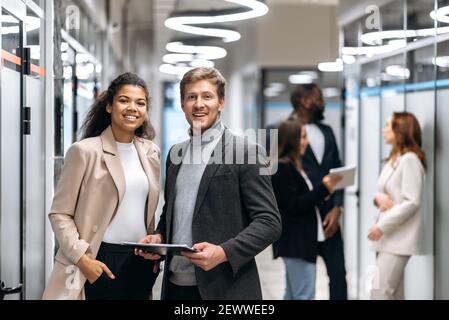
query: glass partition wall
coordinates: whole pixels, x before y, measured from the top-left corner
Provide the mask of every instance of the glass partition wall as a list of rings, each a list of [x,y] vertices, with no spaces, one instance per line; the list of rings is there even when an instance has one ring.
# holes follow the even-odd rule
[[[383,46],[383,52],[354,56],[355,63],[345,65],[345,84],[353,83],[356,78],[358,82],[357,89],[351,91],[350,99],[346,99],[345,109],[353,110],[355,105],[359,105],[358,130],[358,155],[359,171],[357,196],[358,212],[352,227],[344,230],[346,239],[358,239],[357,248],[357,259],[347,259],[349,283],[354,282],[357,289],[349,293],[352,299],[368,299],[374,270],[375,255],[367,238],[368,229],[374,224],[373,215],[375,209],[372,200],[377,192],[377,177],[392,148],[383,142],[382,129],[393,112],[400,111],[412,112],[417,118],[422,128],[423,144],[427,162],[425,189],[423,203],[423,231],[420,255],[412,257],[406,269],[405,282],[405,299],[448,299],[449,276],[444,272],[449,266],[449,255],[447,225],[449,225],[449,207],[448,200],[444,198],[444,179],[442,174],[446,171],[444,164],[449,162],[449,156],[443,145],[448,145],[449,135],[443,121],[449,117],[445,103],[449,97],[445,96],[449,84],[447,80],[449,73],[449,35],[436,28],[449,25],[432,19],[430,14],[434,9],[449,6],[449,1],[419,0],[401,0],[390,2],[379,9],[379,24],[375,30],[370,27],[367,14],[344,26],[341,33],[345,38],[342,42],[344,47],[368,47]],[[345,143],[349,144],[350,136],[346,134]]]

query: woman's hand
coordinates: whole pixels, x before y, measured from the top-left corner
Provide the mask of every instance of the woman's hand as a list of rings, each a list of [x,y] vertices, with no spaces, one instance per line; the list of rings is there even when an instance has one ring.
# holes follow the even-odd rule
[[[322,182],[330,194],[332,194],[336,185],[342,180],[342,177],[339,175],[327,175],[323,178]]]
[[[375,198],[375,202],[379,208],[381,212],[391,209],[394,205],[394,203],[392,199],[388,194],[382,193],[378,193]]]
[[[102,262],[97,260],[92,259],[86,255],[83,255],[80,259],[77,264],[83,274],[91,284],[95,282],[101,275],[104,271],[110,279],[115,279],[115,277],[111,270]]]
[[[135,249],[135,254],[143,257],[148,260],[158,260],[162,257],[160,255],[142,250],[140,249]],[[139,241],[139,243],[162,243],[162,236],[159,234],[156,234],[152,235],[148,235],[144,238]]]
[[[383,231],[376,225],[374,225],[374,226],[370,228],[368,235],[368,239],[373,241],[377,241],[382,237],[383,233]]]

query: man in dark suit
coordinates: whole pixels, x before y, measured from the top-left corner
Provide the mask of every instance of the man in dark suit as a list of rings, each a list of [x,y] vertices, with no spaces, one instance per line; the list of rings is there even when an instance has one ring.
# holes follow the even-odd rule
[[[320,87],[315,84],[308,84],[306,85],[300,85],[291,93],[291,101],[294,111],[291,116],[301,119],[306,125],[309,144],[302,159],[302,165],[313,185],[319,185],[324,177],[328,174],[331,168],[341,167],[341,163],[335,137],[331,127],[322,123],[324,116],[325,105]],[[339,226],[339,219],[342,212],[343,198],[343,191],[336,191],[336,192],[319,207],[320,212],[323,222],[324,232],[326,240],[323,242],[319,242],[318,247],[319,254],[325,262],[329,278],[330,296],[330,300],[343,300],[347,299],[347,287],[342,235]]]
[[[144,241],[150,243],[187,243],[199,251],[195,253],[185,253],[181,256],[166,256],[161,298],[173,300],[224,299],[262,299],[260,282],[254,257],[269,245],[279,238],[281,230],[280,216],[272,188],[266,162],[258,151],[259,146],[235,135],[221,123],[220,114],[224,107],[225,93],[225,79],[215,68],[197,68],[186,73],[180,84],[182,108],[191,127],[189,131],[190,139],[180,144],[173,146],[169,153],[166,166],[165,203],[159,224],[154,235],[147,236]],[[151,259],[160,259],[157,254],[139,253],[145,257]]]

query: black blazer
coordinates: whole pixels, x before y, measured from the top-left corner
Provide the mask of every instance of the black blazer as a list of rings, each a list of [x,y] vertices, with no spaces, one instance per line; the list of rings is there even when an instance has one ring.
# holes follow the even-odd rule
[[[274,258],[280,257],[287,257],[300,258],[315,264],[318,250],[317,233],[317,220],[315,206],[321,204],[329,193],[325,186],[321,183],[317,185],[310,191],[305,180],[292,164],[288,163],[279,163],[277,172],[272,177],[273,188],[282,218],[282,225],[283,229],[280,239],[273,246],[273,252]]]
[[[243,164],[225,164],[225,159],[232,159],[237,150],[244,151],[246,159],[248,153],[258,147],[256,144],[247,143],[240,137],[233,135],[227,128],[213,153],[211,160],[217,152],[222,156],[222,164],[209,163],[206,167],[201,180],[196,201],[192,224],[192,237],[193,243],[207,242],[221,246],[225,251],[228,261],[207,272],[195,266],[195,271],[197,283],[202,299],[208,300],[215,299],[262,299],[260,281],[254,257],[268,246],[278,239],[281,233],[281,219],[273,192],[270,175],[260,175],[260,168],[267,168],[267,161],[259,161],[252,164],[245,160]],[[173,164],[170,159],[170,154],[183,149],[185,143],[173,147],[168,155],[166,168],[167,172],[165,188],[165,202],[160,220],[156,232],[161,234],[167,243],[171,243],[171,238],[176,179],[180,168],[180,164]],[[166,298],[165,291],[170,274],[168,266],[172,257],[167,255],[162,287],[162,299]]]
[[[315,123],[322,132],[325,140],[325,150],[322,162],[319,164],[309,144],[307,147],[305,153],[302,158],[302,162],[303,168],[314,186],[320,184],[324,176],[328,174],[330,169],[342,166],[340,158],[338,148],[334,134],[331,127],[322,123],[318,122]],[[342,189],[334,192],[330,198],[322,203],[319,208],[322,219],[326,216],[329,211],[334,207],[343,205],[343,198],[344,194]]]
[[[321,164],[319,164],[309,144],[301,160],[304,170],[314,186],[320,184],[324,176],[328,174],[330,169],[333,168],[341,167],[341,162],[335,136],[331,127],[320,122],[315,122],[315,123],[324,135],[325,145],[325,150]],[[334,207],[343,205],[344,190],[338,190],[333,193],[331,197],[322,203],[319,208],[322,219],[326,216],[329,211]],[[266,127],[266,146],[267,150],[270,150],[270,144],[271,144],[269,132],[270,129],[276,129],[280,124],[273,124]]]

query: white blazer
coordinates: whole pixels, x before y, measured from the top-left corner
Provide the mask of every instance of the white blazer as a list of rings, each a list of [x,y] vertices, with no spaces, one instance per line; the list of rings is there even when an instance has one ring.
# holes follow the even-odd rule
[[[378,252],[386,252],[399,255],[413,255],[419,253],[419,247],[421,239],[421,232],[422,214],[421,210],[424,179],[425,171],[421,162],[414,152],[407,152],[396,159],[394,163],[390,161],[384,166],[378,181],[378,190],[391,196],[394,206],[390,209],[380,213],[377,225],[384,233],[380,240],[374,242],[374,250]]]

